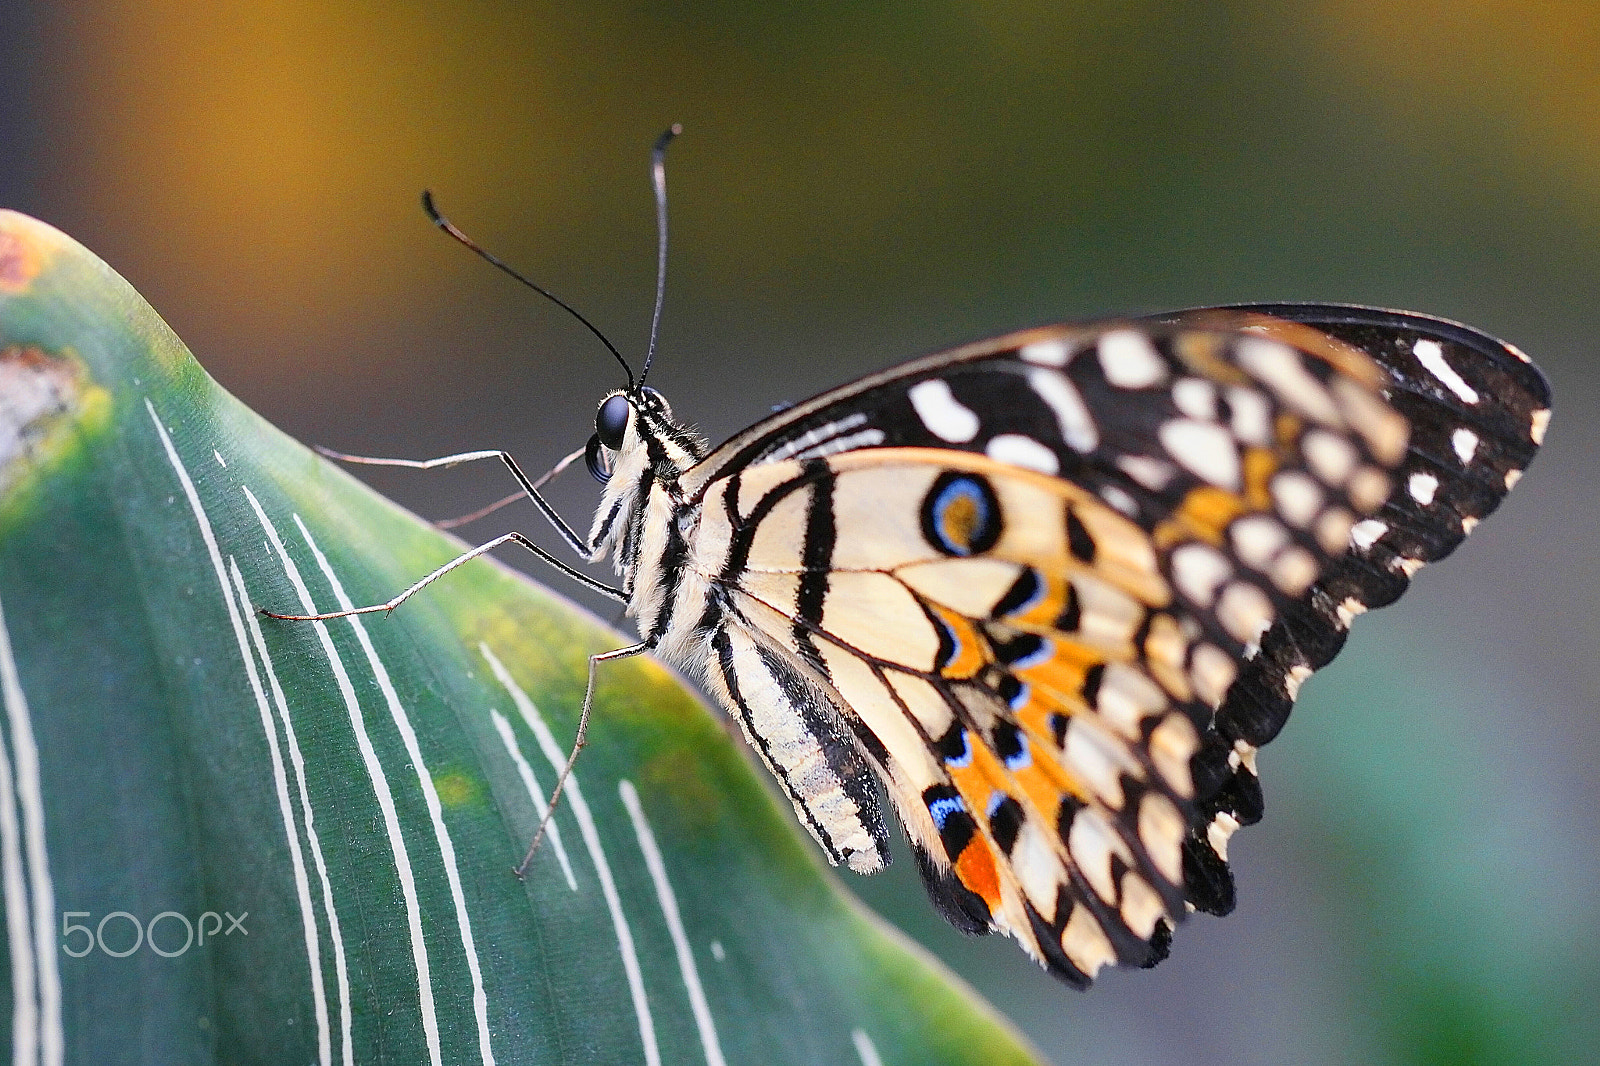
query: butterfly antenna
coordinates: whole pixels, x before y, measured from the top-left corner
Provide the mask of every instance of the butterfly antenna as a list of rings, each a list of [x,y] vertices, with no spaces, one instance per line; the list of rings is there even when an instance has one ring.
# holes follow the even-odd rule
[[[653,147],[651,169],[657,214],[658,242],[658,264],[655,301],[647,352],[639,380],[639,387],[643,386],[655,354],[664,299],[668,233],[667,226],[667,206],[664,162],[666,150],[671,141],[682,132],[682,125],[675,123],[662,133]]]
[[[574,318],[592,333],[616,359],[627,375],[629,392],[635,389],[633,371],[620,352],[604,334],[582,314],[562,299],[533,281],[492,253],[480,246],[440,213],[434,203],[430,190],[423,190],[422,205],[432,222],[451,237],[484,260],[555,304]],[[659,287],[658,283],[658,314],[659,310]]]

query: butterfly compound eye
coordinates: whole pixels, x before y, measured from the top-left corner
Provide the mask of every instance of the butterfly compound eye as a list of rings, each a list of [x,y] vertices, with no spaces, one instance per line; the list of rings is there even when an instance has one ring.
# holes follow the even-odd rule
[[[601,445],[614,451],[620,450],[631,411],[631,406],[626,396],[619,393],[608,397],[599,407],[596,418],[596,437]]]

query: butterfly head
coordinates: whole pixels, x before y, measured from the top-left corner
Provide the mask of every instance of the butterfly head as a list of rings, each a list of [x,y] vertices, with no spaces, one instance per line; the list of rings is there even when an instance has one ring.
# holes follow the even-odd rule
[[[645,438],[650,435],[660,435],[664,428],[673,428],[671,410],[664,397],[654,388],[645,386],[631,392],[622,390],[612,391],[601,401],[596,414],[596,431],[590,438],[585,451],[585,461],[590,474],[603,485],[610,482],[622,459],[622,452],[643,449]]]
[[[605,487],[590,536],[596,559],[612,552],[619,571],[631,565],[640,517],[654,487],[662,485],[670,496],[675,495],[678,477],[706,453],[705,440],[675,420],[666,399],[656,389],[641,385],[607,394],[596,409],[595,430],[585,449],[586,466],[593,477]]]

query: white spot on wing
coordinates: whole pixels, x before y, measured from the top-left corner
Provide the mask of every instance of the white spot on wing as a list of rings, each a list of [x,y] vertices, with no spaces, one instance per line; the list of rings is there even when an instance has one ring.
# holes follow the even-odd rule
[[[1286,470],[1274,475],[1270,483],[1270,491],[1280,513],[1294,526],[1304,528],[1314,519],[1323,502],[1322,489],[1307,475],[1297,470]]]
[[[1059,473],[1059,463],[1054,452],[1036,440],[1020,434],[1002,434],[990,439],[985,450],[988,457],[997,461],[1053,475]]]
[[[1068,843],[1072,858],[1086,880],[1101,899],[1109,903],[1115,901],[1115,889],[1111,868],[1112,848],[1109,829],[1093,807],[1078,811],[1068,832]]]
[[[1341,486],[1348,480],[1360,460],[1354,445],[1346,438],[1325,430],[1318,429],[1307,432],[1301,444],[1309,465],[1313,471],[1324,483],[1334,486]]]
[[[1098,493],[1102,499],[1122,514],[1131,518],[1137,518],[1139,514],[1138,502],[1128,493],[1116,485],[1108,485],[1100,486]]]
[[[1143,487],[1152,491],[1162,491],[1170,481],[1177,471],[1171,464],[1161,459],[1138,455],[1120,455],[1115,457],[1116,465],[1125,473]]]
[[[642,809],[636,789],[629,780],[619,781],[618,789],[631,821],[673,943],[683,981],[708,1066],[726,1066],[724,1057],[690,946],[682,922],[676,898],[668,877],[659,847]]]
[[[1479,394],[1445,360],[1441,344],[1435,340],[1425,338],[1416,341],[1413,350],[1420,363],[1453,394],[1465,403],[1474,404],[1479,403]]]
[[[1158,792],[1146,793],[1141,803],[1138,816],[1139,836],[1162,875],[1175,884],[1182,881],[1182,843],[1187,832],[1187,821],[1168,798]]]
[[[1022,360],[1039,365],[1059,368],[1065,366],[1071,358],[1071,350],[1066,342],[1061,340],[1049,340],[1023,345],[1017,352]]]
[[[1452,434],[1451,440],[1453,448],[1463,465],[1471,463],[1480,442],[1480,438],[1473,430],[1463,427],[1455,430]]]
[[[1221,859],[1226,861],[1228,841],[1241,824],[1229,812],[1219,812],[1207,828],[1207,841]]]
[[[1247,565],[1259,571],[1266,571],[1274,556],[1290,542],[1288,532],[1278,520],[1266,514],[1257,514],[1243,517],[1234,522],[1228,530],[1236,552]]]
[[[1347,597],[1336,606],[1335,614],[1343,628],[1348,629],[1354,618],[1365,612],[1368,608],[1364,603],[1352,597]]]
[[[1063,753],[1068,767],[1104,801],[1114,808],[1120,808],[1125,799],[1120,777],[1125,768],[1118,756],[1121,751],[1121,743],[1102,734],[1104,727],[1090,724],[1086,716],[1072,719],[1067,731]],[[1091,808],[1078,812],[1080,820]],[[1108,869],[1104,872],[1109,879],[1110,874]]]
[[[1346,487],[1347,494],[1358,509],[1364,512],[1374,511],[1388,498],[1390,491],[1390,480],[1387,474],[1373,466],[1362,466],[1352,477]]]
[[[1122,329],[1107,332],[1100,337],[1097,347],[1097,355],[1106,380],[1113,386],[1124,389],[1146,388],[1164,383],[1168,375],[1168,368],[1148,336],[1136,330]]]
[[[1305,366],[1302,355],[1294,349],[1282,343],[1260,337],[1244,337],[1238,342],[1237,357],[1240,365],[1271,388],[1285,404],[1323,424],[1339,426],[1343,419],[1332,397]]]
[[[1253,644],[1271,624],[1274,616],[1270,600],[1257,586],[1243,581],[1229,583],[1222,593],[1216,607],[1217,615],[1223,626],[1234,638],[1245,644]]]
[[[1427,506],[1432,504],[1439,484],[1438,478],[1431,474],[1423,472],[1414,472],[1408,479],[1407,488],[1410,495],[1421,505]]]
[[[1278,588],[1286,594],[1300,595],[1317,577],[1317,566],[1311,554],[1299,546],[1294,546],[1287,549],[1272,562],[1270,576]]]
[[[1047,920],[1054,919],[1060,863],[1039,825],[1033,819],[1025,821],[1012,847],[1010,857],[1012,868],[1026,896]]]
[[[1196,476],[1214,485],[1237,490],[1240,482],[1240,461],[1237,447],[1231,434],[1215,423],[1186,419],[1173,419],[1163,423],[1159,430],[1160,440],[1170,455]]]
[[[908,390],[908,396],[918,416],[928,430],[941,439],[953,443],[970,442],[978,433],[980,421],[976,414],[956,400],[948,383],[942,379],[933,378],[919,383]]]
[[[1542,445],[1552,413],[1549,409],[1541,409],[1533,412],[1530,427],[1530,439],[1537,445]]]
[[[1174,580],[1180,590],[1197,606],[1208,607],[1214,600],[1218,586],[1232,575],[1233,569],[1224,555],[1208,545],[1197,543],[1188,543],[1177,548],[1170,557]]]
[[[1173,401],[1179,410],[1188,417],[1204,421],[1214,421],[1217,415],[1217,392],[1215,384],[1210,381],[1199,378],[1187,377],[1175,382],[1172,391]]]
[[[1052,410],[1055,415],[1064,441],[1076,451],[1086,453],[1098,446],[1098,429],[1081,396],[1071,381],[1061,374],[1041,370],[1031,372],[1027,379],[1031,388]]]
[[[1231,429],[1241,441],[1260,446],[1270,446],[1272,442],[1271,413],[1267,399],[1259,391],[1234,385],[1227,392],[1228,404],[1231,410]]]
[[[1369,518],[1359,522],[1352,527],[1350,538],[1352,545],[1361,550],[1367,550],[1388,531],[1388,525],[1381,520]]]
[[[1232,657],[1214,644],[1204,643],[1196,647],[1192,655],[1191,666],[1192,680],[1197,694],[1214,708],[1219,705],[1237,676],[1237,668]]]

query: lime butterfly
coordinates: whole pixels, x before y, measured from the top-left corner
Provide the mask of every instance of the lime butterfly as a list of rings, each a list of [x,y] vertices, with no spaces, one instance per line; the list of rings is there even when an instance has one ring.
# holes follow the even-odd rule
[[[571,529],[503,452],[467,453],[420,466],[499,456],[572,548],[589,563],[611,558],[621,585],[611,589],[514,533],[480,546],[375,610],[387,610],[458,563],[513,539],[624,606],[641,631],[638,644],[593,657],[577,746],[581,748],[597,662],[650,651],[695,676],[735,720],[830,861],[869,874],[890,862],[882,794],[897,814],[934,905],[962,931],[1008,934],[1052,974],[1081,989],[1107,964],[1151,966],[1166,956],[1173,926],[1192,910],[1224,915],[1235,903],[1226,850],[1232,832],[1263,814],[1255,753],[1281,730],[1303,680],[1338,654],[1354,616],[1397,599],[1419,567],[1449,554],[1513,487],[1541,443],[1549,417],[1549,386],[1519,350],[1466,326],[1416,314],[1346,305],[1230,306],[1033,329],[908,362],[780,411],[711,450],[639,376],[603,399],[583,458],[604,489],[588,538]],[[654,161],[663,217],[661,140]]]
[[[613,393],[600,406],[589,466],[607,485],[589,540],[591,559],[612,556],[641,645],[695,675],[737,721],[831,861],[868,874],[889,862],[880,784],[904,827],[933,902],[961,930],[1010,934],[1054,975],[1083,987],[1105,963],[1151,965],[1165,956],[1171,927],[1191,909],[1226,914],[1234,903],[1226,856],[1230,833],[1262,816],[1254,753],[1281,730],[1301,682],[1338,652],[1354,615],[1394,601],[1420,566],[1447,555],[1504,496],[1534,455],[1548,419],[1548,386],[1518,350],[1465,327],[1420,315],[1353,307],[1306,305],[1196,310],[1142,320],[1034,329],[905,364],[790,408],[709,451],[648,387]]]

